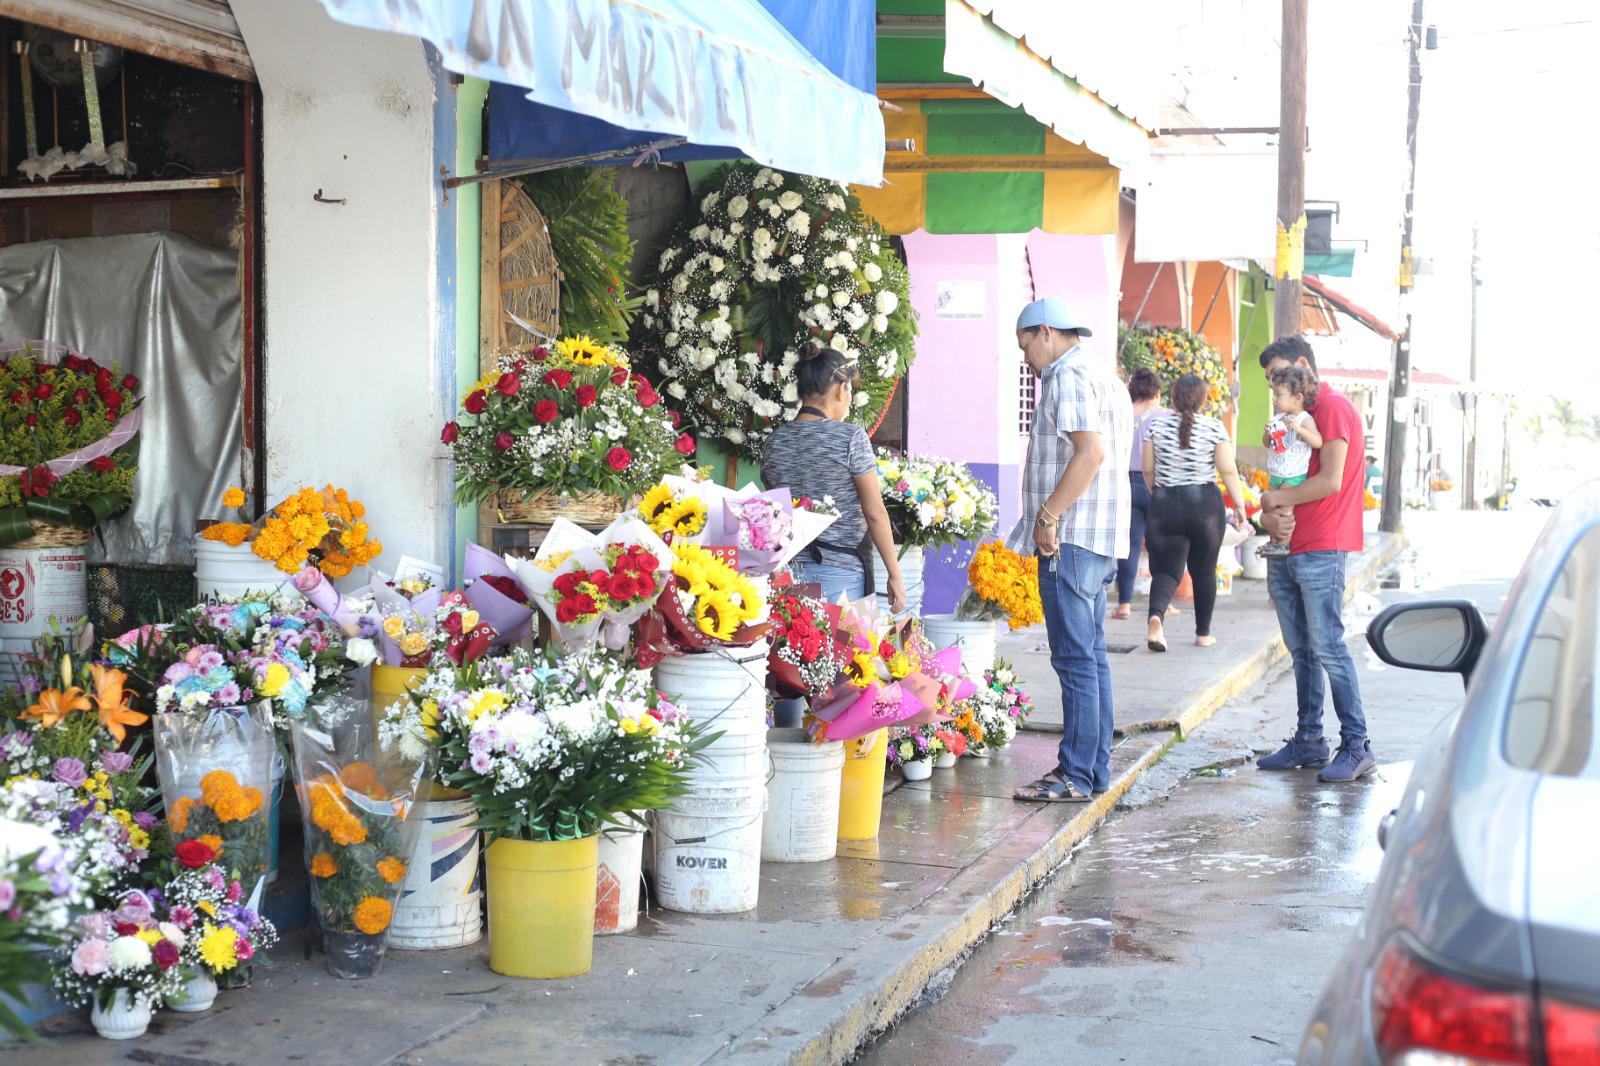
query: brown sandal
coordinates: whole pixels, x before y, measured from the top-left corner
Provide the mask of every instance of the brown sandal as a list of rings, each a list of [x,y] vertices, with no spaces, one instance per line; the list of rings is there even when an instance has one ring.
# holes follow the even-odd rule
[[[1062,777],[1059,770],[1053,770],[1035,781],[1014,791],[1013,800],[1025,802],[1054,803],[1086,803],[1091,801],[1092,797],[1079,791]]]

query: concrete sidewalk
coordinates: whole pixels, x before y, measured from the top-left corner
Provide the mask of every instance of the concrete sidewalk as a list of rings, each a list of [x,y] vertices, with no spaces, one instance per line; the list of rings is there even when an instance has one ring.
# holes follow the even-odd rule
[[[209,1014],[158,1013],[146,1037],[123,1045],[94,1038],[84,1011],[58,1017],[40,1027],[53,1041],[41,1049],[4,1049],[34,1065],[144,1062],[183,1066],[301,1062],[444,1064],[540,1062],[690,1064],[729,1060],[782,1063],[843,1063],[864,1042],[912,1007],[940,972],[953,965],[1088,835],[1122,795],[1178,736],[1263,675],[1283,650],[1263,592],[1236,581],[1236,596],[1219,611],[1216,648],[1200,650],[1187,641],[1182,618],[1168,628],[1173,652],[1158,658],[1139,648],[1115,658],[1117,700],[1131,708],[1113,755],[1114,787],[1091,804],[1034,806],[1013,802],[1009,792],[1054,763],[1055,740],[1048,732],[1028,731],[999,757],[971,761],[886,794],[881,838],[871,844],[843,846],[835,861],[801,865],[764,864],[760,907],[750,914],[707,918],[652,910],[634,934],[597,940],[593,971],[578,979],[542,982],[507,979],[487,970],[487,944],[446,952],[391,952],[380,976],[360,983],[332,979],[301,933],[276,949],[250,991],[223,993]],[[1058,688],[1026,635],[1005,641],[1039,708],[1038,723],[1059,722]],[[1371,580],[1401,545],[1380,537],[1351,565],[1351,589]],[[1114,623],[1113,642],[1132,643],[1121,632],[1142,633],[1142,623]]]

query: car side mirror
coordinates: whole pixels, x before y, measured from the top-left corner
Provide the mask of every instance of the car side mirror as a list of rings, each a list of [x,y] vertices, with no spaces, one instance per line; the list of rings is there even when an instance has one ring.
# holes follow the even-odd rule
[[[1425,601],[1392,606],[1380,613],[1367,627],[1368,644],[1382,661],[1393,666],[1423,671],[1460,674],[1464,681],[1469,678],[1488,637],[1488,626],[1478,608],[1469,601]]]

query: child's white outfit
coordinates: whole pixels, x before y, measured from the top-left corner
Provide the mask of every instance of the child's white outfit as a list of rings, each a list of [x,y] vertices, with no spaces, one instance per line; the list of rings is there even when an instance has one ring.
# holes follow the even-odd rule
[[[1308,477],[1313,448],[1294,430],[1294,426],[1312,419],[1310,412],[1302,411],[1297,415],[1277,414],[1268,425],[1268,453],[1267,471],[1273,488],[1298,484]]]

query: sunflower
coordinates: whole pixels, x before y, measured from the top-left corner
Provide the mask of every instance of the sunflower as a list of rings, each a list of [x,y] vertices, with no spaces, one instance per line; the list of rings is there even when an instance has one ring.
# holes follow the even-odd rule
[[[670,529],[676,536],[691,537],[697,535],[705,528],[707,516],[706,504],[699,497],[690,497],[677,504],[670,512]]]
[[[864,689],[877,679],[877,661],[870,652],[857,650],[845,668],[844,675],[853,686]]]
[[[695,608],[695,620],[698,629],[707,636],[722,640],[730,640],[739,627],[741,610],[725,592],[710,592],[698,598]]]
[[[764,598],[753,581],[742,573],[734,572],[725,590],[733,599],[739,614],[739,620],[744,623],[753,623],[760,617],[764,604]]]
[[[657,533],[665,532],[671,529],[669,515],[676,503],[676,496],[672,489],[664,483],[660,483],[649,490],[643,497],[639,505],[640,512],[645,522]]]
[[[611,366],[623,365],[617,354],[609,347],[585,335],[572,336],[558,341],[555,347],[556,354],[579,366]]]

